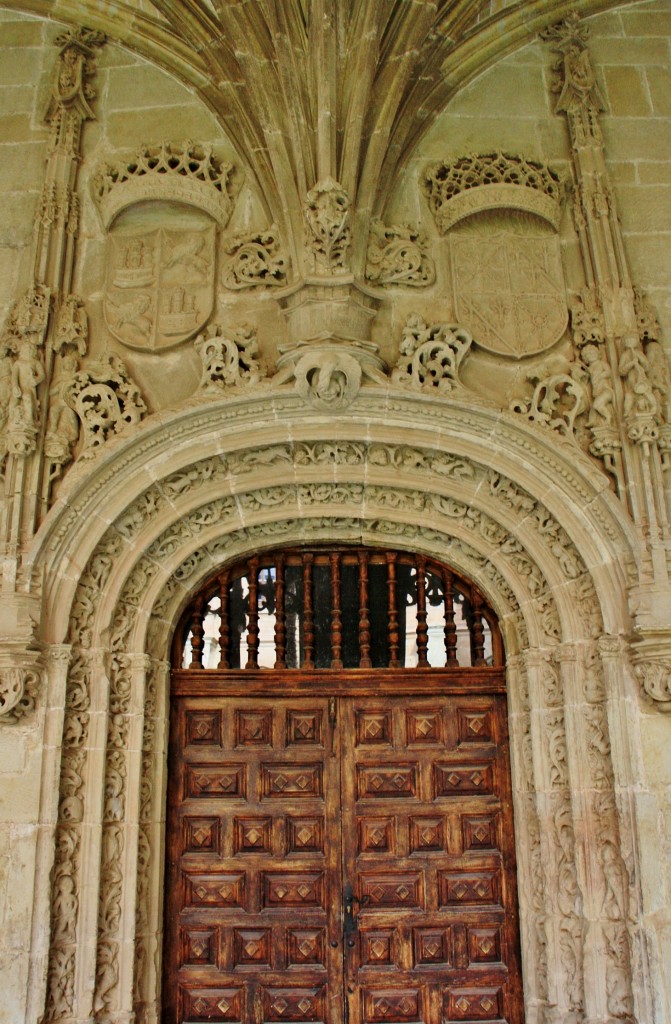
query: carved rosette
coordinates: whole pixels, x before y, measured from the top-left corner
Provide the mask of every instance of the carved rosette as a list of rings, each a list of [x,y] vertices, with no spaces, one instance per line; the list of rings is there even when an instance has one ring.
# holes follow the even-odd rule
[[[420,315],[411,315],[404,326],[398,362],[392,373],[394,383],[419,389],[427,387],[449,392],[462,386],[459,374],[461,365],[471,347],[472,339],[468,331],[458,325],[442,324],[428,326]]]
[[[307,194],[304,210],[308,233],[308,245],[313,257],[316,269],[329,274],[346,271],[348,267],[348,253],[351,243],[351,216],[349,196],[341,185],[329,176],[316,184]]]
[[[92,192],[104,226],[107,230],[116,216],[123,210],[137,202],[148,200],[172,200],[204,210],[222,227],[226,226],[231,214],[233,202],[230,192],[230,177],[233,167],[215,157],[211,145],[186,141],[180,144],[164,141],[155,146],[144,145],[127,160],[114,164],[106,164],[100,167],[92,180]]]
[[[202,362],[202,372],[199,388],[201,394],[217,394],[229,387],[249,385],[257,383],[262,376],[258,358],[258,342],[255,328],[244,325],[231,331],[219,326],[211,325],[205,334],[200,335],[194,343]]]
[[[428,241],[424,232],[406,225],[387,227],[378,218],[372,222],[367,254],[366,279],[376,285],[391,285],[398,284],[415,287],[424,287],[433,284],[436,278],[435,263],[427,251]]]
[[[227,289],[236,290],[255,287],[274,287],[286,285],[287,279],[288,259],[281,249],[276,224],[267,230],[230,239],[225,245],[224,250],[228,258],[224,260],[221,277],[222,283]]]
[[[36,692],[40,678],[40,674],[37,670],[18,666],[0,668],[0,723],[15,723],[21,720],[26,714],[34,709]]]

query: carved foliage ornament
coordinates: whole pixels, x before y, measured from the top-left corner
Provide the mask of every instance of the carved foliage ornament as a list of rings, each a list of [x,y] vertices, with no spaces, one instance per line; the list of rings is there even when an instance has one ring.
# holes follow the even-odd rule
[[[88,363],[83,371],[76,374],[67,392],[68,405],[77,413],[82,425],[84,443],[81,458],[93,457],[100,446],[111,437],[140,422],[146,410],[146,406],[137,387],[128,374],[124,364],[117,356],[109,353],[99,360]]]
[[[459,376],[460,367],[472,344],[472,339],[468,331],[457,325],[440,324],[429,326],[419,315],[411,315],[406,322],[403,332],[398,363],[392,374],[392,380],[396,383],[416,388],[431,387],[446,392],[462,386]]]
[[[367,254],[366,279],[375,284],[384,285],[400,284],[416,287],[428,286],[434,283],[436,276],[434,261],[427,251],[427,238],[423,232],[406,225],[387,227],[377,218],[372,224]]]
[[[224,286],[232,290],[238,290],[251,287],[282,286],[287,283],[287,270],[288,260],[280,246],[277,227],[273,225],[270,229],[245,236],[238,236],[227,241],[224,250],[228,257],[224,262],[221,278]]]
[[[348,251],[351,243],[350,200],[348,194],[341,185],[329,176],[316,184],[306,195],[305,214],[308,231],[308,244],[313,256],[317,271],[329,273],[348,270]]]
[[[104,227],[108,228],[114,219],[122,210],[135,203],[150,199],[171,200],[197,207],[208,213],[221,227],[225,227],[230,217],[232,206],[229,181],[233,168],[214,156],[212,146],[207,144],[197,145],[190,141],[176,144],[165,141],[155,146],[143,145],[130,159],[116,164],[105,164],[99,168],[92,181],[93,196],[98,207]]]
[[[502,208],[514,208],[536,214],[549,222],[554,228],[558,228],[565,187],[559,174],[542,162],[502,152],[463,156],[450,163],[438,162],[427,167],[420,183],[440,233],[444,234],[458,221],[480,211]]]
[[[18,667],[0,668],[0,722],[17,722],[28,712],[34,708],[35,700],[34,691],[39,681],[39,673],[35,670]]]
[[[247,326],[239,327],[230,331],[212,324],[205,333],[196,339],[195,347],[199,354],[202,362],[202,373],[199,385],[200,392],[206,394],[217,394],[229,387],[255,383],[261,378],[261,371],[258,360],[258,343],[255,329]]]

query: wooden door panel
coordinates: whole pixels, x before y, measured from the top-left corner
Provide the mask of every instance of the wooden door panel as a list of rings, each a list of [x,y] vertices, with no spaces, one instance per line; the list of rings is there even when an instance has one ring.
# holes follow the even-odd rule
[[[326,811],[340,806],[339,761],[326,746],[329,723],[327,701],[187,698],[175,703],[171,732],[171,762],[166,964],[166,1020],[175,1024],[209,1021],[251,1022],[304,1021],[327,1023],[327,992],[343,990],[339,914],[341,891],[339,821]],[[339,1024],[340,1015],[329,1010],[328,1024]]]
[[[493,1021],[521,1024],[521,1008],[515,915],[514,858],[503,696],[401,695],[392,696],[322,697],[181,697],[175,700],[172,719],[166,917],[165,1024],[199,1024],[204,1021],[252,1024],[304,1021],[314,1024],[347,1024],[411,1024]],[[347,940],[343,935],[343,891],[348,883],[355,889],[357,929]]]

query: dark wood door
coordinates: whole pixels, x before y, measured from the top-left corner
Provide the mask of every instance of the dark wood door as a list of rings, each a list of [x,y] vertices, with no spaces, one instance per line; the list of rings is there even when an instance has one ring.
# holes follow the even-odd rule
[[[398,685],[371,697],[369,679],[366,694],[346,696],[251,696],[180,696],[173,701],[168,835],[164,1023],[179,1024],[207,1021],[252,1024],[304,1021],[332,1024],[374,1024],[380,1022],[521,1021],[513,838],[505,723],[505,697],[402,693]]]

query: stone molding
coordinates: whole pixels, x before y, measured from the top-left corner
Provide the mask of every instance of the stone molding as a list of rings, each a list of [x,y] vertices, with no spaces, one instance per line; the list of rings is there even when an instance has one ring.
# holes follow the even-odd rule
[[[143,145],[130,157],[115,164],[103,164],[93,175],[91,185],[93,197],[105,229],[109,228],[117,215],[133,204],[148,200],[170,200],[199,208],[208,213],[223,229],[231,216],[233,202],[230,193],[230,177],[233,167],[215,157],[210,145],[186,141],[180,144],[164,141],[156,145]]]

